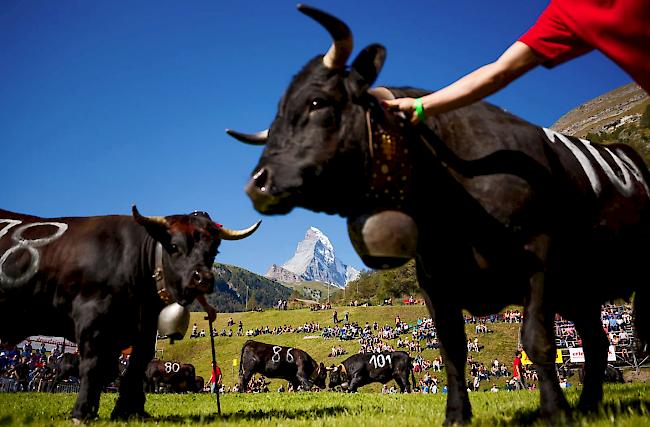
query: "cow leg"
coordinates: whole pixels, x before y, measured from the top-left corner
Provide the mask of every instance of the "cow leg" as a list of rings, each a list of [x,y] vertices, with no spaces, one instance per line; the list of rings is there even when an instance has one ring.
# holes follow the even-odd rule
[[[602,328],[600,320],[600,307],[598,306],[593,310],[589,310],[585,315],[575,319],[575,324],[576,330],[582,339],[585,358],[583,387],[578,406],[580,410],[587,412],[595,411],[601,403],[603,396],[603,374],[607,366],[607,353],[609,342]]]
[[[408,381],[404,381],[404,380],[401,375],[398,375],[394,377],[394,379],[400,389],[400,393],[410,392],[409,388]]]
[[[248,385],[254,373],[255,372],[251,369],[241,369],[239,373],[239,392],[243,393],[247,393]]]
[[[360,385],[361,381],[360,377],[355,375],[349,382],[348,388],[347,391],[351,393],[355,393]]]
[[[464,322],[461,309],[442,305],[433,305],[433,313],[443,356],[446,361],[448,388],[445,425],[462,424],[469,423],[472,417],[471,405],[469,401],[465,379],[465,368],[467,356],[466,336],[464,329]]]
[[[562,417],[570,409],[567,401],[559,385],[555,364],[556,354],[556,349],[553,325],[554,319],[554,311],[548,308],[549,302],[544,292],[545,286],[545,273],[539,272],[533,275],[530,281],[530,293],[525,305],[524,320],[522,331],[522,338],[524,346],[532,361],[537,365],[540,385],[541,415],[546,418]]]
[[[102,388],[110,379],[115,367],[113,365],[117,363],[118,352],[113,351],[99,345],[98,341],[82,340],[79,345],[80,355],[81,358],[79,368],[80,380],[80,388],[75,406],[72,413],[72,418],[78,420],[88,420],[96,418],[98,413],[100,396]]]
[[[128,419],[129,417],[136,416],[146,418],[150,416],[144,411],[145,397],[144,387],[145,385],[145,371],[149,362],[153,359],[155,351],[156,329],[157,315],[142,315],[142,333],[136,344],[132,348],[129,364],[123,377],[120,382],[119,391],[119,396],[111,415],[111,419]]]

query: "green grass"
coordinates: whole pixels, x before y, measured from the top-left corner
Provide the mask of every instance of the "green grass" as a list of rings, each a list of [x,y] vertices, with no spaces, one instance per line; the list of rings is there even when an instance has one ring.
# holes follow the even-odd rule
[[[232,394],[221,396],[222,417],[216,416],[216,404],[213,395],[148,395],[146,409],[152,416],[151,420],[113,423],[108,420],[117,395],[102,395],[99,418],[92,426],[149,426],[158,425],[165,426],[207,424],[273,426],[347,426],[356,427],[441,425],[444,419],[445,395],[384,395],[361,393],[353,395],[340,393],[323,392],[319,393],[263,394]],[[0,398],[0,426],[71,426],[68,418],[75,399],[74,394],[1,393]],[[572,426],[650,426],[649,385],[644,383],[606,386],[604,409],[598,414],[587,417],[575,415]],[[474,425],[482,426],[543,424],[537,414],[539,393],[520,390],[520,392],[470,393],[474,416]],[[567,394],[570,402],[575,405],[578,390],[570,390]]]
[[[341,341],[337,339],[323,339],[317,332],[318,338],[305,339],[309,334],[288,333],[277,336],[273,335],[261,335],[253,339],[267,343],[295,347],[305,350],[318,361],[323,361],[327,366],[338,363],[360,350],[357,341]],[[332,326],[332,310],[312,312],[308,309],[282,311],[268,310],[261,312],[231,313],[219,314],[215,326],[219,332],[225,327],[229,317],[233,317],[235,324],[233,332],[237,330],[236,326],[241,318],[245,330],[267,325],[272,327],[286,324],[296,326],[312,321],[318,322],[322,326]],[[488,325],[495,333],[479,336],[479,342],[485,346],[480,353],[472,353],[474,359],[489,365],[495,357],[508,366],[511,364],[518,341],[518,324],[497,323]],[[387,324],[394,326],[394,318],[399,315],[402,321],[414,324],[418,317],[430,316],[425,306],[387,306],[385,307],[335,307],[341,320],[345,311],[350,313],[349,321],[357,321],[362,327],[367,320],[370,324],[377,321],[380,326]],[[158,341],[158,348],[164,350],[163,355],[164,360],[178,360],[182,362],[195,364],[197,374],[209,379],[211,354],[209,337],[197,339],[183,339],[170,346],[168,341]],[[233,367],[233,359],[239,360],[241,348],[249,337],[214,337],[218,364],[222,367],[224,382],[227,386],[235,384],[238,373],[238,367]],[[208,330],[207,321],[203,320],[203,313],[192,313],[191,324],[196,322],[199,329]],[[336,358],[328,357],[332,345],[340,345],[347,350],[349,354]],[[431,360],[439,354],[438,350],[426,350],[422,353],[424,358]],[[378,383],[362,387],[361,391],[377,391],[382,387]],[[475,337],[474,325],[466,325],[467,337]],[[279,385],[280,381],[273,381],[270,387],[274,391]],[[446,384],[445,372],[437,376]],[[482,389],[491,387],[487,382],[483,382]],[[390,343],[396,348],[396,339]],[[501,385],[504,380],[498,380],[496,384]]]

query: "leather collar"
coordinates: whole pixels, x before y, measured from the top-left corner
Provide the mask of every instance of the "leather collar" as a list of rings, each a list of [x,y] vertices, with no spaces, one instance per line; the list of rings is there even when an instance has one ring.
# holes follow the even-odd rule
[[[161,243],[157,242],[155,250],[155,268],[154,272],[152,276],[156,282],[157,289],[157,293],[161,300],[167,305],[172,304],[174,301],[167,289],[164,277],[163,262],[163,248]]]
[[[407,137],[408,128],[406,119],[404,115],[387,113],[380,104],[382,100],[395,98],[391,91],[383,87],[369,89],[368,105],[366,111],[366,122],[370,160],[370,176],[368,190],[365,195],[368,202],[377,209],[393,209],[404,210],[408,208],[409,193],[411,178],[411,150],[409,144],[411,138]]]

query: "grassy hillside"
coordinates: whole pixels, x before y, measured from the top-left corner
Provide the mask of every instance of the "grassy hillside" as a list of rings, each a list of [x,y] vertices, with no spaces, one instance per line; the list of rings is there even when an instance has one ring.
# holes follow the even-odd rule
[[[291,296],[296,298],[312,300],[319,302],[326,302],[328,298],[328,287],[330,300],[335,299],[337,294],[343,291],[339,288],[332,285],[320,282],[295,282],[285,283],[281,283],[294,291]]]
[[[267,343],[295,347],[305,350],[318,361],[323,361],[327,366],[338,363],[359,350],[357,341],[343,341],[336,339],[322,339],[319,334],[305,334],[290,333],[277,336],[271,335],[260,335],[254,339]],[[225,328],[228,318],[232,316],[236,326],[241,319],[245,331],[256,327],[289,325],[296,326],[309,322],[318,322],[322,326],[333,326],[332,316],[333,310],[319,311],[314,312],[306,309],[284,311],[270,310],[262,312],[231,313],[218,315],[215,327],[219,331]],[[474,359],[489,365],[495,357],[510,367],[518,339],[518,324],[495,323],[489,326],[495,333],[479,336],[479,343],[486,347],[479,353],[472,353]],[[363,325],[366,321],[371,324],[376,321],[382,326],[386,324],[394,326],[395,316],[399,315],[403,321],[413,324],[420,317],[430,316],[425,306],[348,307],[334,307],[342,319],[345,311],[349,312],[349,320]],[[158,341],[158,349],[163,350],[163,358],[167,360],[172,359],[195,364],[197,374],[209,378],[211,354],[209,337],[195,339],[185,339],[172,345],[165,341]],[[248,337],[215,337],[217,360],[224,373],[224,385],[234,385],[238,374],[238,367],[233,367],[233,359],[239,361],[240,351]],[[348,351],[347,355],[336,358],[328,357],[332,345],[340,345]],[[198,328],[208,330],[208,326],[201,313],[192,313],[192,323],[197,323]],[[422,354],[424,358],[431,360],[439,354],[439,350],[425,350]],[[466,325],[467,337],[475,337],[474,325]],[[363,387],[361,391],[379,390],[381,386],[376,384]],[[280,381],[274,381],[270,387],[273,391],[279,387]],[[438,377],[446,383],[444,370]],[[396,348],[395,340],[389,342]],[[482,386],[489,388],[487,382]]]
[[[209,303],[213,305],[218,311],[225,312],[241,311],[245,310],[247,304],[249,309],[256,307],[266,308],[276,306],[278,299],[287,299],[292,291],[278,282],[264,277],[239,267],[231,265],[215,263],[213,270],[215,274],[215,291],[206,296]],[[193,310],[201,310],[200,305],[196,301],[189,307]]]

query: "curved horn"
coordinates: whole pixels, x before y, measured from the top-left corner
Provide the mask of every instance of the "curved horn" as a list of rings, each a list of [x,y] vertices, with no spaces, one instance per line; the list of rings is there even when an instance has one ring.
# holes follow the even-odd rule
[[[238,240],[243,239],[249,236],[256,231],[261,223],[261,219],[259,221],[250,227],[246,229],[242,230],[233,230],[227,229],[223,227],[219,227],[219,237],[224,240]]]
[[[154,224],[162,225],[166,227],[168,225],[167,220],[163,217],[158,216],[150,217],[142,216],[137,209],[136,205],[132,205],[132,212],[133,216],[138,223],[142,225],[155,223]]]
[[[251,134],[241,133],[230,129],[226,129],[227,133],[234,138],[244,143],[255,145],[265,145],[268,137],[268,129]]]
[[[298,4],[298,10],[313,19],[324,27],[329,33],[333,39],[333,43],[323,59],[324,66],[329,69],[340,69],[344,68],[353,48],[353,39],[352,34],[348,26],[343,22],[337,18],[324,12],[306,5]]]

